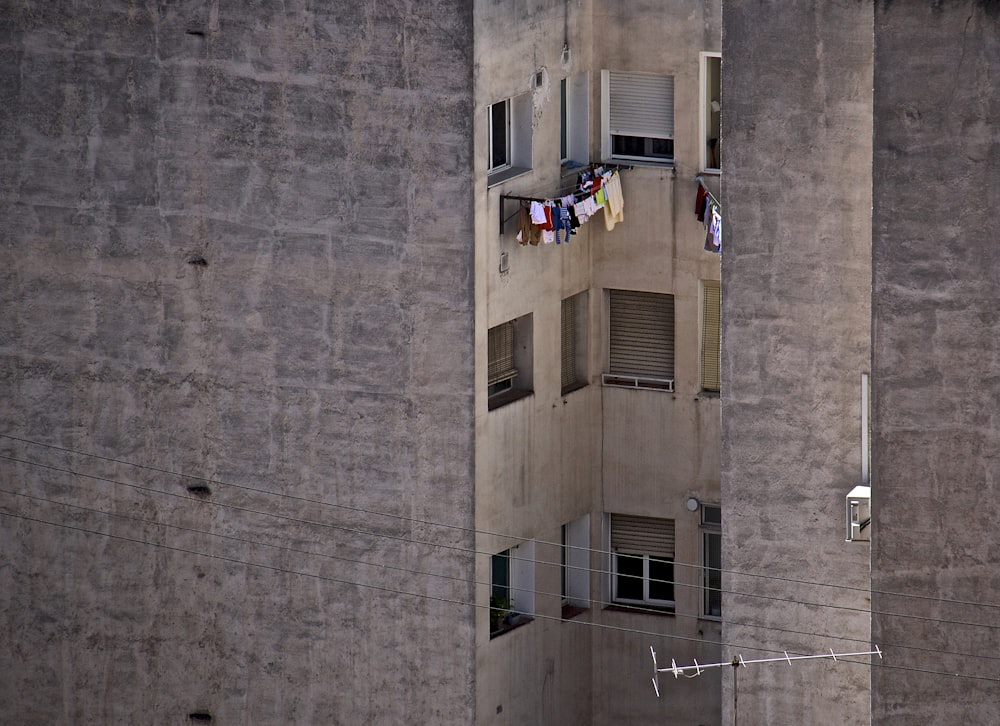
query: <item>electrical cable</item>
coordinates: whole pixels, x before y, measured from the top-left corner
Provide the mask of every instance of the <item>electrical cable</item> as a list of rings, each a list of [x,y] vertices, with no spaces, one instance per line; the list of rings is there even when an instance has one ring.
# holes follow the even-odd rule
[[[182,473],[55,445],[0,433],[0,437],[18,442],[155,472],[184,479],[188,479],[235,488],[271,496],[290,499],[316,505],[336,508],[358,513],[403,520],[409,522],[522,541],[524,537],[409,517],[287,494],[195,475]],[[928,595],[875,590],[860,587],[812,581],[719,568],[710,568],[711,570],[732,575],[846,590],[897,597],[917,599],[969,606],[1000,609],[1000,603],[988,603],[944,598]],[[674,567],[705,569],[703,565],[674,561]],[[0,454],[0,458],[41,466],[49,466],[7,456]],[[598,548],[577,548],[604,555],[613,554]],[[559,547],[563,544],[535,539],[535,543]],[[93,478],[129,486],[137,486],[100,477]],[[147,490],[175,496],[182,496],[152,489]],[[305,520],[297,520],[305,523],[322,524]],[[74,473],[84,477],[89,475],[74,471]]]
[[[158,494],[162,494],[190,501],[291,521],[296,523],[313,525],[366,536],[382,537],[404,541],[411,544],[420,544],[487,556],[492,554],[459,546],[413,539],[401,536],[367,531],[317,521],[296,518],[274,513],[206,500],[109,478],[0,454],[0,459],[4,459],[82,477],[94,479]],[[720,589],[719,592],[746,597],[813,607],[822,607],[849,611],[957,625],[997,629],[1000,625],[953,620],[901,613],[897,613],[825,603],[819,603],[767,595]],[[604,575],[613,573],[602,569],[586,568],[590,571]],[[535,560],[536,564],[550,565],[555,566],[560,563]],[[607,555],[606,551],[587,548],[590,552],[598,552]],[[703,570],[703,566],[688,565]],[[696,588],[698,586],[675,583]],[[542,543],[558,546],[553,543]]]
[[[390,569],[414,575],[444,578],[489,587],[492,583],[466,579],[459,576],[423,571],[381,563],[375,563],[342,556],[278,545],[184,526],[70,503],[4,489],[0,489],[0,493],[8,494],[69,508],[154,526],[164,527],[192,533],[290,552],[336,560],[381,569]],[[834,640],[862,643],[870,641],[850,637],[813,632],[800,631],[772,626],[727,620],[728,625]],[[1000,660],[1000,656],[988,656],[882,642],[883,647],[907,649],[991,660]],[[663,609],[616,602],[614,607],[639,614],[663,614]],[[672,617],[701,620],[701,616],[692,614],[672,612]],[[562,597],[562,593],[557,593],[535,590],[533,594],[551,597]],[[674,586],[695,587],[702,590],[701,585],[673,582]],[[669,582],[650,578],[651,582]]]
[[[488,609],[492,606],[448,598],[411,592],[376,585],[372,585],[269,565],[147,541],[50,521],[0,510],[0,515],[109,538],[227,562],[250,567],[256,567],[280,573],[307,577],[349,586],[367,588],[391,594],[415,597],[467,607]],[[758,652],[781,653],[786,651],[750,646],[740,646],[735,644],[660,633],[597,623],[577,619],[565,620],[560,617],[535,614],[532,619],[549,620],[587,626],[597,629],[719,646],[729,648],[750,650]],[[869,667],[877,667],[995,682],[1000,682],[1000,678],[994,678],[969,674],[940,672],[910,667],[882,665],[844,659],[837,662],[851,662]]]

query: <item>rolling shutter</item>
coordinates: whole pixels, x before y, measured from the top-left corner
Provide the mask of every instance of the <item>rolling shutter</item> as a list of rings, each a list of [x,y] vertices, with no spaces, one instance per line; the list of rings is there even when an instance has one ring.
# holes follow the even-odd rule
[[[609,344],[610,360],[609,371],[613,374],[637,375],[668,379],[672,379],[674,375],[674,308],[672,295],[630,291],[610,290],[610,339]]]
[[[576,298],[567,298],[562,300],[561,321],[561,386],[565,388],[576,383],[576,336],[575,332],[576,310]]]
[[[488,386],[513,378],[518,374],[514,364],[514,333],[513,322],[510,321],[489,329],[488,334]]]
[[[608,71],[609,93],[609,111],[610,133],[615,135],[673,139],[674,134],[673,111],[673,77],[612,71]]]
[[[705,280],[703,285],[701,361],[701,371],[702,389],[710,391],[719,391],[721,386],[721,286],[719,281],[713,281]]]
[[[674,559],[674,520],[638,516],[611,514],[611,548],[616,552],[637,555],[647,555],[670,559]]]

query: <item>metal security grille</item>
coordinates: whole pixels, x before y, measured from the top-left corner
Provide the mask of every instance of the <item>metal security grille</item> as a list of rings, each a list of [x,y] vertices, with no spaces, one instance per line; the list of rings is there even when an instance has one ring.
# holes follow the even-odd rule
[[[674,301],[672,295],[618,290],[610,290],[610,312],[609,371],[613,374],[633,375],[672,379],[674,375]]]
[[[488,386],[516,377],[517,371],[514,365],[514,330],[513,321],[509,321],[489,329],[488,334]]]
[[[703,281],[702,330],[701,353],[701,371],[702,389],[709,391],[719,391],[721,384],[721,286],[719,281]]]
[[[611,549],[620,553],[673,559],[675,539],[674,528],[674,520],[616,514],[611,514]]]
[[[576,367],[576,298],[567,298],[562,300],[561,319],[561,384],[564,389],[577,382]]]
[[[609,91],[609,118],[611,134],[616,135],[672,139],[674,135],[673,108],[674,85],[672,76],[665,76],[609,71],[608,75]]]

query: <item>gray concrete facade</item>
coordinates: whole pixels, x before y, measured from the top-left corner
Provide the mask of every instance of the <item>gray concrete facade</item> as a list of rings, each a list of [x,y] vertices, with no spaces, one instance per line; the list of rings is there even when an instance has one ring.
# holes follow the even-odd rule
[[[1000,402],[1000,344],[997,339],[1000,261],[992,212],[999,205],[996,73],[1000,70],[1000,8],[996,3],[965,1],[944,3],[879,2],[875,12],[873,299],[874,380],[872,584],[874,640],[885,644],[885,668],[873,670],[873,721],[879,724],[1000,723],[995,661],[1000,645],[1000,617],[995,602],[1000,583],[997,537],[1000,436],[996,417]]]
[[[0,475],[0,651],[7,675],[0,681],[0,721],[7,723],[187,723],[191,713],[210,713],[217,723],[469,723],[474,710],[473,483],[472,13],[468,3],[293,2],[28,2],[7,5],[0,40],[0,435]]]
[[[724,204],[722,450],[724,659],[780,657],[782,651],[801,654],[866,650],[869,640],[869,545],[845,542],[845,495],[861,478],[861,375],[869,370],[870,275],[872,8],[859,2],[768,2],[731,0],[723,12],[723,84]],[[734,698],[732,668],[723,675],[723,722],[741,724],[863,724],[869,721],[869,670],[863,666],[806,660],[796,665],[762,665],[740,670]]]

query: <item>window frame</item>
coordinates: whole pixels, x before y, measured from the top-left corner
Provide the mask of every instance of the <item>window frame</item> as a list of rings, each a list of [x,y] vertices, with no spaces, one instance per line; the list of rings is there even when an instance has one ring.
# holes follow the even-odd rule
[[[533,315],[529,313],[517,318],[503,322],[489,328],[487,332],[487,400],[488,410],[493,410],[533,394]],[[509,356],[499,352],[507,347],[496,339],[503,335],[510,336],[510,347],[509,366],[497,365],[497,355]]]
[[[534,600],[534,575],[535,553],[534,541],[530,540],[490,556],[489,634],[491,639],[531,622],[534,618],[535,605]],[[505,569],[506,583],[496,584],[497,565]]]
[[[560,315],[560,373],[561,395],[566,395],[587,386],[588,337],[587,333],[588,305],[589,301],[588,292],[585,290],[561,300]]]
[[[670,613],[676,612],[676,591],[677,581],[675,568],[676,548],[676,522],[672,519],[616,514],[609,514],[607,519],[608,531],[608,553],[610,557],[608,572],[610,579],[608,594],[612,605],[638,606]],[[621,595],[622,578],[638,578],[641,577],[641,597]],[[622,566],[626,559],[642,561],[642,575],[623,572]],[[653,578],[651,571],[654,564],[669,565],[669,578]],[[669,587],[670,599],[655,597],[652,592],[653,587]]]
[[[488,120],[488,174],[495,174],[506,170],[512,167],[511,120],[511,99],[506,99],[489,105]],[[497,122],[495,110],[500,106],[504,117],[503,141],[504,145],[502,163],[494,164],[496,156],[495,144],[497,140],[494,126]]]
[[[703,504],[701,508],[701,521],[700,525],[702,564],[702,577],[701,618],[713,620],[722,620],[722,597],[721,576],[722,570],[721,555],[722,539],[721,520],[721,505]],[[715,540],[716,545],[714,551],[719,559],[714,563],[710,563],[710,540]],[[710,510],[718,512],[718,521],[708,521],[707,515]],[[713,612],[713,600],[717,600],[717,613]]]
[[[590,608],[590,518],[588,513],[561,526],[561,547],[560,590],[562,610],[562,618],[567,619],[581,613]]]
[[[605,371],[602,375],[602,385],[647,389],[673,392],[676,373],[676,311],[674,294],[668,293],[613,289],[607,289],[606,294],[607,325],[605,329],[607,341]]]
[[[640,73],[603,69],[601,73],[602,159],[611,162],[618,161],[639,162],[667,166],[672,166],[676,157],[675,134],[674,75]],[[615,150],[616,139],[643,140],[643,153],[629,153]],[[669,142],[669,154],[656,154],[653,149],[656,141]],[[664,112],[661,116],[650,111],[658,106]]]
[[[702,171],[709,174],[721,174],[721,62],[721,53],[705,51],[700,53],[700,98],[699,145],[700,149],[699,166]],[[709,164],[710,150],[710,133],[717,129],[719,135],[715,137],[718,163],[715,167]],[[719,103],[719,110],[715,111],[710,104],[714,101]],[[712,67],[718,65],[717,73],[713,75]]]

